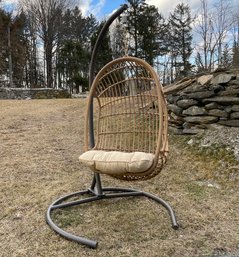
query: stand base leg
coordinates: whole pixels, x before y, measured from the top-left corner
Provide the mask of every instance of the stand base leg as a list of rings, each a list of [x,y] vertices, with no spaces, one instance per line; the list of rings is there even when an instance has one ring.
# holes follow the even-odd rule
[[[143,196],[155,201],[160,204],[167,209],[171,219],[173,229],[178,229],[179,227],[173,210],[167,202],[160,198],[156,196],[149,193],[133,189],[123,188],[117,188],[111,187],[113,188],[101,188],[102,192],[101,194],[96,194],[94,190],[90,189],[69,194],[64,196],[60,198],[55,201],[48,207],[46,215],[46,221],[51,228],[57,233],[69,240],[76,241],[74,242],[80,243],[87,246],[87,247],[95,249],[98,245],[97,241],[92,240],[82,237],[74,235],[62,229],[53,222],[51,215],[55,209],[60,209],[75,206],[100,200],[105,199],[124,197]],[[89,195],[89,197],[77,200],[65,202],[69,199],[73,197],[80,197],[84,195]]]

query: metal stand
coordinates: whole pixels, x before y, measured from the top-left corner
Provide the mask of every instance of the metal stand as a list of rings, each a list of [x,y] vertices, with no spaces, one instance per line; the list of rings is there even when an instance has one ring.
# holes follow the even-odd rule
[[[144,196],[155,201],[165,207],[168,211],[171,218],[172,226],[175,230],[179,228],[175,215],[170,205],[162,199],[151,194],[141,191],[133,189],[125,188],[102,188],[100,177],[99,173],[95,173],[93,179],[90,189],[69,194],[58,199],[51,204],[48,208],[46,215],[46,220],[48,224],[54,231],[67,239],[83,244],[91,248],[96,248],[98,243],[96,241],[88,239],[83,237],[77,236],[65,231],[56,225],[52,219],[51,216],[54,210],[75,206],[99,200],[106,199],[122,197]],[[105,24],[101,31],[94,48],[92,54],[89,71],[89,87],[92,84],[94,76],[94,66],[97,58],[98,50],[100,43],[106,32],[111,23],[123,12],[129,7],[126,4],[122,6],[114,13],[112,15]],[[94,146],[93,113],[93,101],[91,105],[89,123],[89,138],[90,146],[93,147]],[[79,200],[65,201],[74,198],[79,197]],[[90,197],[84,198],[80,197],[84,195],[88,195]]]
[[[46,214],[46,220],[49,226],[57,233],[69,240],[75,241],[75,242],[83,244],[90,248],[96,248],[98,244],[97,241],[91,240],[83,237],[77,236],[65,231],[59,227],[55,224],[51,217],[52,212],[57,209],[60,209],[79,205],[99,200],[106,199],[122,197],[144,196],[155,201],[160,204],[166,208],[170,216],[172,224],[173,229],[178,229],[179,227],[173,210],[169,204],[162,199],[153,195],[149,193],[133,189],[127,188],[120,188],[114,187],[106,188],[102,188],[102,186],[99,174],[95,173],[92,183],[91,187],[89,189],[69,194],[62,197],[53,202],[49,207]],[[78,196],[79,196],[79,200],[64,202],[66,200]],[[82,195],[91,195],[87,198],[80,199]]]

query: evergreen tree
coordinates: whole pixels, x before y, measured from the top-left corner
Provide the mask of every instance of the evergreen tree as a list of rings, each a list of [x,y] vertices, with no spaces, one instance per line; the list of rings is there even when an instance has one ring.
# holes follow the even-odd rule
[[[140,37],[139,56],[144,58],[146,61],[152,65],[154,64],[154,60],[156,56],[160,54],[160,52],[162,52],[161,48],[161,44],[163,40],[162,33],[164,26],[160,27],[162,24],[163,17],[159,14],[158,9],[154,6],[150,5],[146,5],[143,10],[140,16],[139,17],[139,33]]]
[[[8,56],[7,41],[7,30],[8,18],[7,14],[4,10],[0,9],[0,39],[1,37],[0,44],[0,76],[2,75],[6,75],[7,71],[7,60]]]
[[[131,8],[128,9],[127,16],[127,28],[128,32],[130,35],[130,40],[131,42],[129,51],[131,56],[132,55],[137,57],[141,57],[139,56],[140,48],[140,42],[142,38],[142,36],[144,35],[140,34],[140,26],[142,26],[142,23],[139,22],[143,20],[139,18],[142,15],[145,5],[146,7],[145,0],[129,0]]]
[[[81,10],[77,7],[76,7],[72,10],[68,9],[65,13],[63,13],[62,21],[62,25],[59,30],[59,41],[70,40],[76,40],[86,47],[89,47],[89,43],[90,39],[95,31],[96,31],[98,24],[95,17],[92,15],[85,17],[82,14]]]
[[[157,53],[160,57],[161,56],[168,54],[169,51],[168,46],[168,41],[169,25],[165,19],[162,15],[163,14],[158,14],[157,23],[158,28],[157,29],[157,36],[156,41],[157,39],[158,47]]]
[[[11,24],[10,23],[11,43],[11,49],[10,49],[12,56],[12,65],[13,79],[15,83],[15,86],[21,87],[23,85],[24,75],[24,68],[26,65],[26,60],[27,62],[26,55],[26,40],[24,36],[25,17],[24,13],[20,13],[20,14],[16,16],[10,20]]]
[[[24,17],[23,13],[18,14],[14,18],[11,13],[8,13],[3,10],[0,10],[0,39],[1,37],[0,46],[0,75],[8,75],[10,87],[11,85],[12,87],[14,82],[16,84],[13,86],[18,86],[22,85],[23,80],[24,68],[26,61],[26,43],[23,35],[24,23]]]
[[[233,56],[232,63],[233,67],[239,67],[239,43],[235,41],[234,40],[233,49]]]
[[[144,59],[152,65],[154,65],[155,58],[159,55],[165,54],[167,50],[165,43],[166,37],[165,38],[167,28],[165,20],[161,14],[159,14],[158,10],[155,6],[146,4],[144,0],[134,0],[129,2],[131,3],[131,7],[127,14],[127,30],[130,36],[130,40],[129,54]]]
[[[82,86],[82,90],[85,91],[88,84],[88,70],[90,59],[91,38],[98,25],[94,16],[90,15],[89,17],[83,17],[81,12],[77,7],[72,10],[68,10],[63,14],[62,21],[62,26],[59,32],[57,48],[57,71],[58,83],[60,87],[67,85],[72,93],[74,87],[78,93],[79,89],[79,86]]]
[[[71,93],[73,93],[73,92],[74,87],[78,93],[79,91],[79,86],[82,86],[82,90],[85,91],[85,86],[86,88],[85,82],[85,80],[87,84],[87,79],[85,73],[83,72],[84,70],[84,65],[89,63],[89,56],[87,52],[83,48],[81,43],[77,41],[70,40],[66,41],[65,41],[64,45],[59,49],[59,53],[58,56],[59,56],[57,68],[61,75],[59,78],[61,83],[63,78],[65,81],[69,88]]]
[[[222,54],[222,58],[221,63],[220,61],[222,67],[228,68],[231,67],[232,63],[232,54],[230,52],[229,45],[226,43],[224,46]]]
[[[97,62],[95,65],[95,71],[96,73],[105,65],[110,61],[112,60],[112,57],[113,55],[111,46],[110,35],[108,31],[100,43],[100,45],[97,58]],[[103,20],[99,26],[97,32],[95,33],[94,34],[91,41],[92,49],[93,49],[99,34],[105,22]]]
[[[170,32],[170,38],[169,42],[171,50],[172,60],[173,65],[176,70],[176,78],[181,73],[185,77],[192,67],[189,61],[192,51],[192,30],[191,26],[193,19],[191,18],[190,9],[188,5],[182,3],[177,5],[173,13],[171,13],[169,18]]]
[[[24,82],[26,87],[40,87],[44,84],[43,77],[43,71],[39,62],[39,58],[38,54],[39,50],[37,32],[33,19],[35,18],[30,14],[32,13],[29,13],[25,15],[24,24],[24,36],[26,44],[26,60],[25,71]]]

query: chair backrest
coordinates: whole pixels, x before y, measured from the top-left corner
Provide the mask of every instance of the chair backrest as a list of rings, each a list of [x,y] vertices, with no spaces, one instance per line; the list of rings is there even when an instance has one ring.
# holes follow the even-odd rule
[[[92,103],[94,102],[94,127],[95,145],[93,149],[111,151],[134,152],[144,152],[154,154],[155,158],[153,166],[147,171],[142,173],[114,176],[122,179],[131,180],[148,179],[158,174],[166,160],[168,149],[168,141],[167,136],[168,120],[166,104],[161,85],[156,73],[150,65],[141,59],[133,57],[122,57],[111,62],[104,66],[97,75],[90,90],[86,115],[85,132],[85,142],[86,150],[89,150],[89,116]]]

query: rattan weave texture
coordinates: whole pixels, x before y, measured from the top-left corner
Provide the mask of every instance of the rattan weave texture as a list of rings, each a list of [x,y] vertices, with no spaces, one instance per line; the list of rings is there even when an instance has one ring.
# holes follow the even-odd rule
[[[153,153],[155,157],[153,166],[145,172],[134,174],[127,173],[113,176],[120,179],[129,180],[143,180],[151,178],[158,174],[166,160],[168,149],[168,140],[167,136],[168,120],[166,104],[161,85],[157,75],[153,68],[146,62],[138,58],[126,56],[112,61],[102,68],[96,77],[92,85],[89,96],[86,116],[85,131],[85,144],[86,150],[89,150],[89,120],[90,106],[93,101],[94,105],[94,125],[95,145],[94,149],[107,151],[140,152]]]

